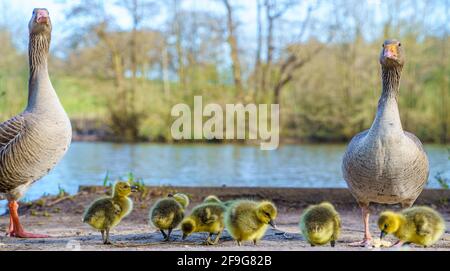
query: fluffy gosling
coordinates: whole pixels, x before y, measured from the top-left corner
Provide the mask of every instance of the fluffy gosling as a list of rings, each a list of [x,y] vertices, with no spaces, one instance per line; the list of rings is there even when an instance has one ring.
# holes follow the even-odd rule
[[[422,206],[405,209],[398,213],[390,211],[386,211],[380,214],[378,221],[378,226],[381,231],[380,239],[383,239],[384,236],[388,234],[392,234],[400,240],[394,245],[399,246],[406,244],[412,243],[426,247],[428,247],[436,243],[445,232],[445,222],[441,215],[436,211],[428,207]]]
[[[218,203],[222,204],[223,202],[216,196],[214,195],[210,195],[206,197],[205,198],[203,201],[203,203]]]
[[[112,196],[108,197],[103,197],[94,201],[86,210],[83,217],[82,222],[87,223],[95,229],[100,230],[102,237],[103,244],[111,244],[109,237],[110,229],[116,226],[125,217],[132,211],[133,205],[132,201],[128,197],[131,193],[136,191],[137,187],[131,185],[127,182],[117,182],[114,186]]]
[[[189,216],[184,219],[181,224],[181,229],[183,233],[183,240],[187,238],[190,235],[195,232],[205,232],[209,233],[209,234],[205,242],[206,245],[213,245],[217,244],[222,233],[224,228],[224,214],[226,210],[225,206],[223,204],[215,202],[208,202],[200,205],[194,208]],[[216,238],[211,242],[211,237],[216,233]]]
[[[158,228],[163,236],[164,241],[169,241],[172,230],[178,226],[183,219],[185,210],[189,204],[189,198],[185,194],[179,193],[174,194],[176,195],[168,195],[168,197],[159,200],[154,204],[149,213],[149,221],[154,227]],[[164,230],[168,230],[167,235]]]
[[[330,243],[331,247],[334,247],[337,240],[340,234],[341,226],[341,220],[339,215],[332,204],[327,202],[323,202],[323,203],[316,205],[309,206],[303,213],[300,219],[299,227],[300,227],[302,233],[308,242],[313,246],[320,245],[324,245]]]
[[[274,221],[277,215],[277,209],[273,203],[266,201],[259,202],[247,200],[236,200],[231,203],[225,214],[225,224],[227,229],[230,234],[237,242],[240,247],[242,241],[249,240],[253,240],[254,244],[263,237],[267,229],[267,226],[270,225],[275,228]]]

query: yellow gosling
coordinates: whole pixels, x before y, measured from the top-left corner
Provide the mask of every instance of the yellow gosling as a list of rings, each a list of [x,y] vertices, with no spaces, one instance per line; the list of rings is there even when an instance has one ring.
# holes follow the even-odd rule
[[[398,213],[390,211],[386,211],[380,214],[378,221],[378,226],[381,231],[380,239],[383,239],[384,236],[388,234],[392,234],[400,240],[394,246],[400,246],[404,244],[412,243],[426,247],[431,246],[437,242],[445,232],[445,222],[441,215],[436,211],[428,207],[420,206],[422,207],[414,207],[406,209]]]
[[[273,203],[266,201],[259,202],[247,200],[236,200],[228,207],[225,216],[225,224],[227,229],[230,234],[237,242],[240,247],[242,241],[251,240],[256,244],[265,234],[268,225],[275,227],[274,221],[277,215],[277,209]]]
[[[132,211],[133,205],[132,201],[128,196],[137,189],[135,186],[131,186],[128,182],[117,182],[114,186],[112,196],[108,197],[103,197],[94,201],[86,210],[82,220],[85,223],[100,231],[102,235],[102,240],[104,244],[111,244],[109,237],[109,233],[112,228],[119,224],[121,220],[125,217]]]
[[[208,203],[204,203],[194,208],[189,216],[184,219],[181,224],[181,229],[183,233],[183,240],[187,238],[190,235],[195,232],[205,232],[210,233],[205,242],[206,245],[212,245],[217,244],[222,233],[224,228],[224,214],[226,210],[225,206],[223,204],[215,202],[210,202]],[[215,240],[211,242],[211,237],[215,234],[216,236]]]
[[[223,203],[217,196],[213,195],[210,195],[206,197],[205,198],[203,201],[203,203]]]
[[[155,227],[160,230],[161,234],[163,235],[164,241],[169,241],[172,230],[178,226],[183,219],[185,210],[189,204],[189,199],[186,195],[181,193],[178,193],[174,195],[168,195],[168,197],[159,200],[154,204],[149,213],[149,222]],[[166,235],[165,230],[169,231]]]
[[[300,219],[299,227],[300,227],[302,233],[308,242],[313,246],[319,245],[324,245],[330,243],[331,246],[334,247],[336,242],[339,237],[341,228],[341,220],[339,214],[331,203],[323,202],[323,203],[316,205],[309,206],[303,213]]]

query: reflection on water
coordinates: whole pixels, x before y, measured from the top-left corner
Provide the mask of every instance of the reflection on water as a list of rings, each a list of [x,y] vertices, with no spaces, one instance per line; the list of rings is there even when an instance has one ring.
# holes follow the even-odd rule
[[[68,153],[60,164],[47,176],[32,186],[26,195],[26,199],[31,200],[39,197],[45,193],[54,194],[58,193],[58,185],[70,193],[75,193],[80,185],[101,185],[107,169],[113,178],[126,175],[130,170],[138,177],[142,178],[147,185],[214,186],[262,186],[285,187],[345,187],[340,168],[345,145],[285,145],[274,151],[261,151],[258,146],[221,145],[176,145],[142,144],[84,143],[77,142],[72,144]],[[439,186],[434,177],[437,172],[444,172],[443,176],[450,178],[450,163],[446,146],[430,145],[425,147],[429,155],[431,168],[429,187],[439,188]]]

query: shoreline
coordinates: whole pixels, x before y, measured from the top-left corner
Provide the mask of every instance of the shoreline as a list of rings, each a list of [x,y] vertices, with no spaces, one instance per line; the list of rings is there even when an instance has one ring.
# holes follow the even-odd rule
[[[81,222],[81,217],[86,207],[96,198],[103,196],[109,191],[109,187],[97,186],[82,186],[75,195],[46,196],[29,203],[22,203],[19,209],[25,228],[30,231],[48,234],[54,237],[47,239],[18,239],[0,236],[0,250],[72,250],[74,245],[82,250],[250,250],[380,250],[374,249],[349,247],[349,243],[357,241],[362,237],[362,226],[359,208],[347,189],[335,188],[285,188],[211,187],[146,186],[132,196],[134,209],[111,233],[111,239],[115,244],[111,246],[101,245],[100,234]],[[213,194],[224,200],[243,198],[272,200],[277,206],[279,213],[276,222],[279,227],[275,230],[271,228],[256,247],[250,241],[239,248],[226,232],[217,246],[205,246],[201,244],[205,237],[202,233],[195,234],[184,242],[181,241],[181,234],[178,229],[174,231],[174,242],[162,242],[160,233],[148,224],[148,212],[155,200],[168,194],[166,193],[184,192],[190,196],[192,202],[188,208],[187,212],[200,203],[206,195]],[[318,247],[310,247],[301,235],[298,227],[299,217],[306,206],[317,203],[324,200],[332,202],[342,217],[343,224],[342,235],[334,249],[328,246]],[[415,205],[427,205],[437,209],[444,216],[448,229],[450,229],[450,190],[438,189],[425,189],[417,201]],[[399,210],[400,206],[371,204],[370,228],[374,237],[379,231],[376,226],[377,215],[382,211],[388,209]],[[412,245],[405,250],[450,250],[450,234],[448,230],[436,245],[426,249]],[[2,215],[0,219],[0,229],[6,231],[9,221],[8,215]],[[394,242],[394,238],[390,236],[387,240]]]
[[[119,143],[147,143],[170,144],[206,144],[219,145],[223,144],[248,145],[258,145],[262,142],[258,140],[220,140],[216,139],[210,140],[205,139],[195,140],[168,140],[160,138],[152,139],[143,137],[134,141],[130,141],[122,140],[114,134],[106,124],[97,120],[89,119],[85,120],[75,119],[70,119],[73,126],[73,142],[96,142]],[[348,144],[352,138],[348,138],[342,137],[333,139],[329,138],[308,138],[288,137],[280,135],[279,140],[279,144],[293,145],[324,144],[330,145],[337,144]],[[422,141],[423,144],[449,145],[450,142]]]

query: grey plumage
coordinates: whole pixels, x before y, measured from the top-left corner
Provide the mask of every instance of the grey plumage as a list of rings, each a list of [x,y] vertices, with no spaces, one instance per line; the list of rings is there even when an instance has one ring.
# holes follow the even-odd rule
[[[402,66],[392,66],[382,63],[383,91],[379,103],[376,117],[370,129],[358,134],[352,139],[344,156],[342,166],[343,175],[351,192],[361,205],[367,205],[372,202],[392,204],[401,203],[406,207],[412,205],[425,186],[429,172],[427,156],[419,139],[411,133],[403,131],[397,103],[400,76]],[[397,41],[388,41],[387,44]]]
[[[415,201],[425,186],[428,178],[429,170],[428,159],[419,139],[412,134],[403,130],[397,102],[401,73],[405,61],[401,43],[395,40],[388,40],[383,43],[383,47],[380,57],[380,62],[382,69],[382,92],[378,105],[376,117],[370,129],[356,135],[351,141],[343,157],[342,168],[343,176],[349,188],[362,210],[365,227],[365,239],[358,245],[370,246],[372,239],[369,228],[369,211],[368,207],[371,202],[389,204],[399,203],[404,207],[410,207]]]
[[[22,196],[30,184],[46,175],[60,160],[66,152],[70,144],[72,132],[70,122],[54,90],[49,78],[47,66],[48,49],[50,42],[50,32],[46,31],[36,32],[33,17],[30,23],[29,61],[30,65],[29,91],[28,104],[24,112],[0,124],[0,193],[4,194],[10,200],[17,200]]]

